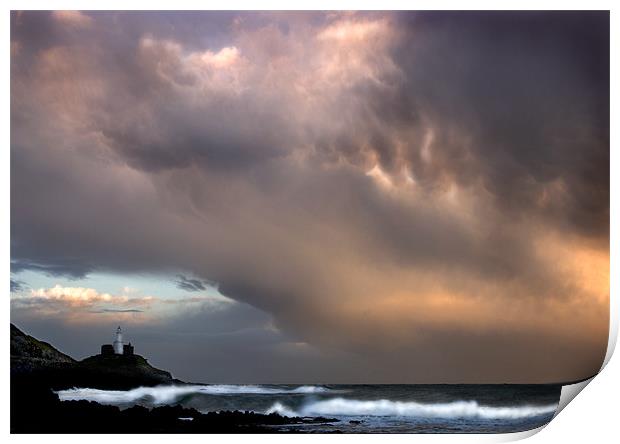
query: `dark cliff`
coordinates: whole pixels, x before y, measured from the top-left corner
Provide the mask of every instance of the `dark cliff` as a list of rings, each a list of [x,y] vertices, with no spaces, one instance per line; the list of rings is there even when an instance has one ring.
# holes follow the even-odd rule
[[[177,383],[182,382],[173,379],[169,372],[155,368],[149,364],[145,358],[139,355],[95,355],[80,361],[77,366],[78,371],[73,376],[74,386],[95,387],[87,384],[92,381],[97,381],[97,388],[110,389],[127,389],[142,386],[151,386],[163,384]]]
[[[150,386],[183,382],[173,379],[170,373],[151,366],[146,359],[138,355],[125,356],[121,355],[113,355],[109,356],[97,355],[78,361],[59,351],[51,345],[26,334],[11,323],[11,383],[18,382],[27,379],[54,389],[59,389],[75,387],[84,387],[106,389],[127,389],[143,386]]]
[[[65,354],[59,351],[46,342],[40,341],[22,332],[15,325],[11,324],[10,350],[11,364],[11,373],[26,373],[42,369],[57,368],[67,368],[75,364],[77,361]]]

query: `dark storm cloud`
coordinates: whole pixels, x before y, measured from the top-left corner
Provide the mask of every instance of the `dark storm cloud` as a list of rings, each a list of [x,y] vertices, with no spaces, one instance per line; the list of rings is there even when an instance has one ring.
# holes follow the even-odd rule
[[[50,276],[63,276],[77,279],[85,277],[93,269],[80,261],[73,261],[69,259],[64,260],[60,259],[46,258],[42,257],[43,263],[36,263],[28,261],[23,261],[19,260],[11,261],[11,271],[15,273],[25,270],[30,270],[40,272]]]
[[[517,370],[537,332],[540,348],[526,380],[543,381],[590,376],[603,348],[600,317],[608,288],[575,270],[596,270],[608,255],[609,141],[608,13],[576,13],[214,14],[94,14],[59,18],[48,13],[12,14],[11,221],[12,269],[82,277],[93,271],[176,275],[179,288],[198,292],[214,281],[224,295],[270,313],[278,333],[330,356],[310,368],[358,368],[382,381],[411,382],[410,375],[456,381],[469,360],[459,351],[484,342],[476,355],[490,366],[485,376],[525,381]],[[199,329],[189,347],[198,347],[210,319],[194,318]],[[589,334],[571,349],[573,321]],[[412,358],[399,369],[391,360],[395,356],[431,356],[423,363]],[[567,314],[583,300],[589,301],[578,320]],[[359,363],[365,359],[389,363],[383,369]],[[293,346],[288,350],[302,362],[311,359]],[[546,345],[562,370],[541,352]],[[476,381],[474,364],[465,378]]]
[[[19,280],[15,279],[15,280],[11,278],[10,281],[10,291],[13,292],[17,292],[25,290],[29,286],[23,281]]]
[[[206,290],[205,284],[202,280],[198,279],[194,279],[186,277],[183,275],[179,274],[175,282],[178,288],[191,292],[202,291]]]
[[[448,181],[464,186],[480,184],[494,196],[496,205],[508,211],[511,217],[551,218],[553,224],[568,225],[565,229],[607,241],[609,217],[609,26],[607,13],[464,12],[460,13],[415,13],[397,15],[405,37],[392,50],[404,78],[391,90],[370,80],[345,93],[363,98],[364,108],[353,130],[319,143],[319,149],[330,157],[345,156],[356,163],[368,146],[385,170],[398,174],[403,167],[409,168],[417,182],[428,190],[442,187]],[[555,181],[560,181],[566,192],[541,208],[539,204]],[[431,159],[424,160],[425,144]],[[427,134],[432,134],[432,142],[424,141]]]
[[[416,16],[410,29],[413,48],[399,54],[410,81],[408,90],[415,98],[419,107],[438,123],[438,134],[450,134],[450,129],[467,134],[466,141],[441,140],[442,152],[451,158],[443,159],[442,168],[451,170],[459,181],[468,182],[480,177],[486,189],[495,195],[498,205],[511,207],[516,215],[530,212],[554,219],[554,223],[571,224],[587,235],[608,238],[609,217],[609,21],[606,13],[540,13],[530,12],[512,13],[489,13],[440,14],[432,13]],[[566,199],[552,204],[542,212],[535,206],[542,188],[560,178],[568,191]],[[460,154],[464,150],[477,162],[474,170]]]

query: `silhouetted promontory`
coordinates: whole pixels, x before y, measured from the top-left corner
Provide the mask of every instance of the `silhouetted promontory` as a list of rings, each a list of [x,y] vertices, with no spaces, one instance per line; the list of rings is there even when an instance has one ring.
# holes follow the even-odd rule
[[[296,424],[338,422],[334,418],[290,418],[274,413],[268,415],[251,412],[228,411],[201,413],[196,410],[176,405],[149,409],[138,405],[124,410],[114,406],[102,405],[92,401],[61,401],[54,391],[76,387],[123,390],[144,386],[185,383],[172,377],[170,373],[153,367],[142,356],[117,354],[97,355],[78,361],[59,351],[49,344],[29,336],[11,324],[11,433],[265,433],[283,432],[277,426]]]
[[[34,338],[24,333],[11,323],[11,378],[33,377],[45,383],[55,390],[77,387],[84,387],[106,389],[125,390],[141,386],[153,386],[165,384],[183,384],[183,381],[172,378],[170,373],[151,366],[144,357],[137,355],[94,355],[83,360],[78,361],[59,351],[49,344]]]

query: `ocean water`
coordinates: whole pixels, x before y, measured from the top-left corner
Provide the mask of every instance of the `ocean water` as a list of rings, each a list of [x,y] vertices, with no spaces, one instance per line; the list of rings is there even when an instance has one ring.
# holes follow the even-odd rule
[[[77,388],[57,392],[61,400],[90,400],[126,408],[136,405],[151,407],[166,405],[180,405],[204,412],[226,410],[254,411],[260,413],[276,412],[284,416],[323,417],[338,418],[340,422],[329,424],[311,424],[278,426],[277,429],[306,432],[399,433],[502,433],[528,430],[548,423],[552,418],[558,405],[561,389],[561,385],[176,385],[144,387],[126,391],[114,391],[85,388]]]

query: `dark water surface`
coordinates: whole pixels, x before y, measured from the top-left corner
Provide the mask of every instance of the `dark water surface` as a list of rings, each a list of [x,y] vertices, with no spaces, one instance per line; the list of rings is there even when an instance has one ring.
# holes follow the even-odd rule
[[[288,416],[327,417],[340,419],[339,423],[277,426],[283,428],[308,432],[330,432],[337,431],[363,433],[495,433],[523,431],[538,427],[550,421],[558,405],[561,389],[561,385],[186,385],[141,388],[125,391],[113,391],[79,388],[57,392],[62,400],[84,399],[126,408],[136,405],[151,407],[165,405],[180,405],[201,411],[238,410],[265,413],[275,412]]]

